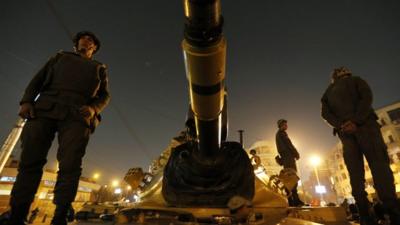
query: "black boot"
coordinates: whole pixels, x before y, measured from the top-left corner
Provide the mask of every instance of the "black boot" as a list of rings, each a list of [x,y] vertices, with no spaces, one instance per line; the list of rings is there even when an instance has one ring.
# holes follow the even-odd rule
[[[55,208],[54,216],[51,222],[51,225],[67,225],[67,217],[68,211],[70,207],[69,203],[68,205],[56,205],[56,210]]]
[[[290,207],[295,207],[296,206],[295,203],[293,196],[294,195],[290,195],[287,199],[288,199],[288,203]]]
[[[29,212],[30,206],[30,204],[22,204],[20,205],[12,205],[11,207],[9,219],[7,223],[7,225],[25,225],[26,219]]]
[[[400,205],[397,199],[393,199],[391,200],[387,200],[383,202],[385,212],[389,215],[390,223],[390,225],[400,225]]]
[[[360,217],[360,225],[380,225],[371,217],[366,217],[368,218],[364,217]]]
[[[297,187],[295,187],[292,191],[292,200],[293,206],[297,207],[301,207],[305,205],[303,201],[300,200],[297,190]]]
[[[301,207],[305,205],[305,203],[299,199],[297,199],[294,204],[295,204],[296,207]]]
[[[371,207],[370,203],[368,201],[361,203],[357,203],[360,219],[360,225],[378,225],[377,221],[371,210],[372,210]]]
[[[400,215],[396,213],[396,214],[389,213],[390,223],[390,225],[400,225]]]

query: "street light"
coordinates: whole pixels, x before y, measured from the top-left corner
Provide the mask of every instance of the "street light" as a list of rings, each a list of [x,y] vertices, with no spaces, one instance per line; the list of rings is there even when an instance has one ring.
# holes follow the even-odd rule
[[[320,165],[322,160],[321,159],[319,156],[315,155],[313,155],[312,157],[311,155],[310,161],[311,165],[313,165],[315,167]]]
[[[115,187],[119,186],[119,181],[117,180],[113,180],[112,182],[112,186]]]
[[[100,177],[100,174],[98,173],[94,173],[92,177],[94,182],[97,182],[99,177]],[[98,191],[97,194],[96,200],[98,203],[100,198],[100,194]]]
[[[93,179],[96,180],[100,177],[100,174],[98,173],[94,173],[93,175]]]
[[[315,192],[319,194],[320,194],[321,198],[321,203],[324,202],[323,195],[325,192],[326,194],[326,190],[325,186],[321,185],[320,182],[319,178],[318,173],[317,167],[321,164],[322,160],[319,156],[315,155],[310,158],[310,162],[314,169],[315,174],[317,182],[318,185],[315,188]]]

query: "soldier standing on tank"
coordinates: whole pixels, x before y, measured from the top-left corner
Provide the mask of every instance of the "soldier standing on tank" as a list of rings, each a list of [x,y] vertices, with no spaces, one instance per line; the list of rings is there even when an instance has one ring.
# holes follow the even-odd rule
[[[397,200],[393,174],[390,168],[390,163],[386,144],[385,144],[380,130],[380,126],[377,121],[378,118],[372,107],[372,92],[368,84],[364,80],[357,76],[353,76],[350,70],[344,67],[334,69],[331,75],[332,82],[325,91],[321,100],[322,104],[321,116],[334,128],[334,134],[338,134],[343,146],[343,155],[350,177],[350,181],[352,188],[352,194],[356,201],[360,217],[360,221],[362,225],[378,224],[373,219],[370,213],[370,203],[367,198],[367,193],[365,189],[364,155],[369,165],[373,178],[376,191],[385,208],[389,213],[392,225],[400,225],[400,212]]]
[[[59,145],[57,153],[57,158],[59,165],[57,180],[54,191],[55,195],[53,201],[56,207],[52,221],[52,225],[67,225],[67,214],[76,195],[81,171],[82,159],[91,134],[100,120],[100,113],[106,106],[110,99],[108,87],[108,77],[105,65],[91,58],[100,49],[100,41],[92,32],[83,31],[76,34],[74,38],[74,52],[60,52],[53,56],[33,78],[28,85],[20,102],[20,108],[19,115],[27,121],[21,134],[22,150],[16,181],[12,189],[10,202],[11,212],[8,224],[13,225],[23,225],[36,192],[41,180],[43,166],[45,165],[48,152],[56,133]]]
[[[250,152],[251,157],[250,160],[253,166],[254,170],[255,170],[261,166],[261,159],[257,154],[256,150],[255,149],[251,149]]]
[[[287,120],[281,119],[277,121],[278,128],[279,128],[276,134],[276,145],[278,152],[280,156],[280,161],[285,170],[289,168],[297,171],[296,160],[299,160],[300,156],[297,150],[290,140],[286,131],[288,129]],[[297,183],[292,190],[290,190],[291,194],[288,199],[290,206],[302,206],[305,204],[299,198],[297,190]]]

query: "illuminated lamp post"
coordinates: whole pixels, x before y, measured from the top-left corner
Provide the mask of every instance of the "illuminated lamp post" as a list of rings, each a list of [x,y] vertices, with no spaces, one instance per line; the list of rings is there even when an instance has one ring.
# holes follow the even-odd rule
[[[314,171],[316,178],[317,182],[317,186],[315,186],[315,192],[319,194],[320,194],[321,203],[325,202],[324,201],[323,196],[324,193],[326,193],[326,189],[325,186],[321,185],[319,178],[318,173],[317,167],[320,165],[322,160],[320,160],[322,159],[318,156],[315,155],[310,158],[310,162],[314,169]]]

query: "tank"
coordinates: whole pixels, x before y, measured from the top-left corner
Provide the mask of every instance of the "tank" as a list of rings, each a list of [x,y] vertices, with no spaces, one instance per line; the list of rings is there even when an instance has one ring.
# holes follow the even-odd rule
[[[117,224],[262,224],[269,225],[276,224],[285,225],[348,224],[344,210],[338,207],[314,208],[309,207],[295,208],[288,207],[284,184],[277,176],[270,177],[261,169],[254,170],[248,155],[240,143],[226,141],[228,128],[227,105],[227,93],[225,85],[225,68],[227,42],[223,34],[223,18],[221,14],[221,4],[219,0],[183,0],[184,14],[184,38],[182,45],[190,99],[189,111],[186,123],[186,130],[172,140],[170,145],[153,163],[150,174],[145,174],[140,168],[131,168],[125,177],[125,181],[138,190],[135,195],[135,203],[123,209],[116,213],[113,221]]]

